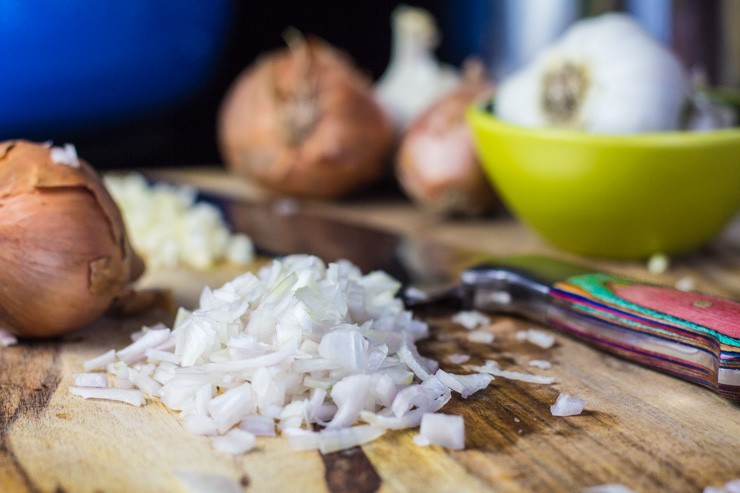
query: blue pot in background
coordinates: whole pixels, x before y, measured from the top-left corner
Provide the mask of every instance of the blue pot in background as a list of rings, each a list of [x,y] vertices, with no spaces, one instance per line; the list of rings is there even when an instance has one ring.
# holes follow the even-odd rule
[[[187,98],[206,80],[226,39],[232,5],[229,0],[5,0],[0,3],[0,58],[2,62],[0,82],[0,139],[72,130],[139,116],[170,106]]]

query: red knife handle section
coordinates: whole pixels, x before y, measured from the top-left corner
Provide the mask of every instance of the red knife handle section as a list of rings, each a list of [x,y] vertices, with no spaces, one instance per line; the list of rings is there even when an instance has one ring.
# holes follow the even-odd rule
[[[554,284],[549,291],[551,302],[545,321],[554,327],[568,332],[602,349],[651,367],[662,370],[713,389],[731,399],[740,400],[740,303],[727,299],[647,284],[605,274],[583,274]]]

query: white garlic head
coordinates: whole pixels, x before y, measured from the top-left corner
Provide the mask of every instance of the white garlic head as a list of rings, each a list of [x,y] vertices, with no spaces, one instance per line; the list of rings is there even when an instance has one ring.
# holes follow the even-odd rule
[[[678,59],[627,14],[611,13],[575,22],[561,38],[542,52],[527,66],[503,80],[499,87],[496,100],[496,115],[504,121],[528,127],[553,127],[577,129],[598,133],[623,134],[677,129],[690,87],[689,77]]]

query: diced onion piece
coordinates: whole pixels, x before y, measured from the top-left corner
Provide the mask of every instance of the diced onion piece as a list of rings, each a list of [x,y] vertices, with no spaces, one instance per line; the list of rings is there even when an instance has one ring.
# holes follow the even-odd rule
[[[528,364],[530,366],[545,370],[549,369],[553,366],[552,365],[549,361],[543,360],[530,360]]]
[[[469,368],[474,371],[500,377],[511,380],[515,380],[539,384],[551,384],[555,381],[554,377],[538,375],[533,375],[520,372],[501,369],[495,361],[488,360],[484,366],[473,366]]]
[[[551,348],[555,343],[555,337],[543,331],[535,329],[529,329],[527,330],[517,332],[516,336],[518,340],[529,342],[545,349]]]
[[[345,377],[334,385],[331,392],[331,396],[338,406],[337,412],[327,426],[328,429],[345,428],[352,425],[359,417],[361,411],[365,409],[369,397],[371,380],[370,375],[357,374]]]
[[[68,143],[61,147],[56,146],[51,148],[50,153],[51,160],[55,163],[70,166],[76,168],[80,166],[79,159],[74,145]]]
[[[241,421],[239,427],[244,430],[249,432],[257,436],[276,436],[275,420],[271,417],[262,415],[250,415],[244,417]]]
[[[419,440],[415,439],[415,443],[420,444],[438,445],[453,450],[462,450],[465,446],[465,430],[463,416],[458,416],[439,413],[425,413],[422,417],[420,427]]]
[[[636,493],[631,489],[623,484],[613,483],[605,484],[587,487],[583,489],[583,493]]]
[[[184,427],[191,433],[197,435],[217,435],[218,431],[212,419],[208,415],[196,413],[188,415],[184,418]]]
[[[85,371],[89,371],[100,370],[104,369],[109,365],[115,362],[116,352],[113,348],[99,356],[86,361],[82,364]]]
[[[234,428],[222,435],[210,437],[212,445],[217,449],[230,454],[235,455],[242,454],[254,448],[256,441],[255,435],[247,431],[238,428]]]
[[[689,276],[681,278],[677,280],[675,284],[675,288],[680,291],[688,292],[694,290],[696,286],[696,282],[694,278]]]
[[[360,425],[347,428],[339,429],[325,429],[318,433],[318,448],[322,454],[326,454],[353,447],[358,446],[376,439],[384,434],[387,430],[368,425]]]
[[[94,387],[101,388],[108,387],[108,383],[106,375],[99,373],[77,373],[73,375],[74,382],[74,386],[79,387]]]
[[[234,479],[228,477],[206,473],[187,471],[178,471],[175,476],[181,481],[187,493],[210,493],[214,492],[225,493],[242,493],[244,488],[239,482]]]
[[[647,267],[648,271],[652,274],[661,274],[665,273],[668,269],[670,264],[670,260],[668,256],[662,253],[656,253],[649,258],[647,262]]]
[[[442,408],[449,400],[451,396],[449,388],[445,385],[435,376],[430,376],[421,384],[413,384],[399,391],[396,396],[391,406],[391,410],[397,417],[401,417],[414,407],[424,410],[426,412],[434,412]]]
[[[726,482],[723,486],[709,486],[705,487],[702,493],[740,493],[740,478]]]
[[[373,426],[386,429],[405,429],[419,426],[424,410],[422,409],[413,409],[400,416],[376,414],[368,411],[361,412],[360,416],[363,421]]]
[[[465,375],[459,375],[448,373],[440,369],[434,374],[441,382],[452,390],[458,392],[464,398],[466,398],[482,389],[487,387],[494,378],[492,375],[480,373]]]
[[[462,354],[457,353],[448,355],[447,359],[450,363],[458,365],[461,364],[468,362],[470,359],[470,355],[466,354]]]
[[[125,402],[134,406],[141,406],[145,404],[145,398],[143,393],[139,390],[132,389],[110,388],[81,387],[71,386],[69,389],[72,394],[77,395],[86,399],[98,399]]]
[[[129,377],[134,385],[145,392],[150,395],[157,395],[159,391],[163,385],[145,373],[133,370],[129,370]]]
[[[131,363],[145,358],[147,349],[155,347],[167,340],[170,334],[170,330],[166,328],[154,328],[146,331],[143,335],[130,345],[116,352],[116,355],[120,360],[130,364]]]
[[[0,346],[6,347],[17,344],[18,340],[17,340],[16,336],[4,329],[0,328]]]
[[[470,330],[483,326],[490,325],[490,317],[479,311],[475,310],[463,310],[453,315],[452,320],[457,323]]]
[[[416,350],[416,348],[406,341],[399,349],[397,354],[400,360],[410,368],[419,379],[426,380],[436,369],[437,363],[429,359],[421,357]]]
[[[315,450],[319,448],[319,433],[317,432],[307,430],[298,428],[290,428],[292,429],[287,429],[282,432],[283,436],[287,437],[289,443],[294,450]]]
[[[145,353],[146,359],[150,361],[163,362],[169,362],[175,364],[179,364],[181,359],[180,356],[171,352],[152,348],[146,348]]]
[[[471,330],[467,335],[467,339],[473,342],[484,344],[490,344],[494,341],[495,337],[493,333],[483,330]]]
[[[566,393],[560,393],[557,398],[555,403],[550,408],[551,414],[554,416],[568,416],[579,415],[583,410],[585,402],[584,400],[578,397],[570,395]]]
[[[253,392],[247,384],[231,389],[224,393],[213,398],[208,404],[208,410],[219,432],[224,433],[243,419],[248,414],[252,411],[253,397]]]

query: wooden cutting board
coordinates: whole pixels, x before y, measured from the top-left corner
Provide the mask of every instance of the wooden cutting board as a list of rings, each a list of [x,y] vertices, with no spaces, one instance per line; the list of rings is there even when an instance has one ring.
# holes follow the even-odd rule
[[[229,478],[245,492],[478,492],[579,492],[583,487],[609,483],[622,483],[639,492],[693,492],[740,477],[740,407],[704,389],[605,355],[556,333],[557,345],[547,350],[516,339],[516,332],[533,324],[498,316],[489,327],[496,337],[492,345],[469,342],[466,330],[450,322],[450,313],[425,314],[433,329],[431,338],[421,345],[422,352],[440,361],[443,369],[460,370],[446,359],[451,353],[471,353],[474,363],[493,358],[507,369],[554,376],[554,385],[540,385],[497,378],[489,387],[465,400],[455,396],[442,411],[465,416],[466,448],[463,452],[413,444],[414,430],[394,431],[363,447],[330,454],[292,450],[282,438],[260,438],[256,449],[236,458],[213,450],[207,438],[191,436],[181,425],[177,416],[153,399],[140,409],[121,403],[85,400],[68,393],[73,374],[81,371],[84,360],[129,343],[131,333],[146,324],[170,320],[167,312],[155,311],[128,319],[105,318],[79,332],[55,341],[27,342],[0,350],[0,492],[187,492],[180,478],[183,473],[205,474],[217,492],[218,479]],[[179,271],[148,274],[146,285],[171,287],[180,305],[193,306],[204,284],[216,286],[236,275],[236,269],[226,268],[207,274]],[[553,417],[548,409],[561,391],[586,398],[586,410],[577,417]],[[547,371],[526,366],[532,359],[546,359],[554,365]]]

